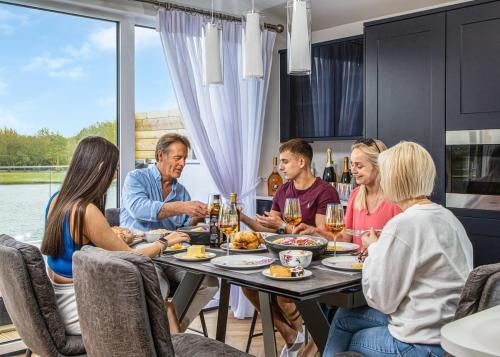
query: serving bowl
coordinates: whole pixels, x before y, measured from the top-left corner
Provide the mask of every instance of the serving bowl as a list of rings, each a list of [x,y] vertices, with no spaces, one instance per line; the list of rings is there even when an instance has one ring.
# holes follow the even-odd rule
[[[278,256],[280,251],[289,250],[303,250],[312,252],[312,259],[317,259],[321,257],[324,253],[327,246],[328,242],[325,238],[315,236],[294,234],[278,234],[270,236],[264,238],[265,243],[269,251]],[[277,241],[282,241],[284,238],[296,238],[302,240],[314,240],[316,244],[312,245],[296,245],[282,244],[283,242],[274,243]]]
[[[197,226],[190,226],[178,228],[177,231],[185,233],[189,235],[190,239],[190,244],[205,245],[210,244],[210,233],[208,225],[201,225]]]
[[[285,266],[292,267],[301,266],[303,269],[309,266],[312,260],[313,253],[311,251],[303,250],[285,250],[279,252],[279,256],[281,264]]]

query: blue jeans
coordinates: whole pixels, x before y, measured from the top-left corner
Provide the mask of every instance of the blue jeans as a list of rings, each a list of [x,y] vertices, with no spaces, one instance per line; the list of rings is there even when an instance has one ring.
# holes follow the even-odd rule
[[[393,356],[416,357],[442,357],[444,352],[440,345],[409,344],[395,339],[390,333],[388,329],[388,319],[386,315],[375,309],[367,307],[355,309],[344,309],[340,308],[336,313],[331,325],[327,342],[323,356],[328,357],[334,356],[337,352],[352,351],[359,352],[368,357],[388,357]]]

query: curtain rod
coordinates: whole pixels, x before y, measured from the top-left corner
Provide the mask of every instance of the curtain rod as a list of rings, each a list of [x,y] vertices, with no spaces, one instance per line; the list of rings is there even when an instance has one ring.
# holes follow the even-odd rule
[[[211,16],[212,12],[207,10],[185,6],[180,5],[172,3],[155,0],[128,0],[131,1],[140,2],[149,4],[154,5],[160,7],[164,7],[168,10],[172,9],[181,11],[185,12],[198,14],[206,16]],[[214,18],[218,18],[218,19],[238,22],[242,21],[240,17],[235,16],[213,11]],[[269,30],[274,31],[278,33],[282,33],[285,27],[281,24],[276,25],[272,24],[264,23],[264,27]]]

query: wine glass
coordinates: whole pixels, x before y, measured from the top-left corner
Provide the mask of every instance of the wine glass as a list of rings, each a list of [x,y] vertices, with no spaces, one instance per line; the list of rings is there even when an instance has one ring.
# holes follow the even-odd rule
[[[235,210],[235,205],[227,204],[223,204],[220,209],[219,214],[219,228],[222,234],[226,236],[226,241],[227,255],[229,255],[229,251],[230,239],[231,234],[237,230],[238,222],[238,213],[236,209]]]
[[[299,198],[286,198],[283,216],[285,222],[292,225],[292,232],[295,227],[301,223],[302,219],[300,204]]]
[[[337,248],[336,243],[337,239],[337,235],[342,232],[345,226],[344,221],[344,212],[343,208],[341,204],[328,204],[326,212],[325,222],[327,230],[334,234],[334,257],[336,257]]]

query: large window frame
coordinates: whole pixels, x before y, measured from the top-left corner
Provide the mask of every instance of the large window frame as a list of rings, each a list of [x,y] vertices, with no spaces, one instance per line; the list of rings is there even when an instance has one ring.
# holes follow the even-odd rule
[[[126,174],[134,169],[135,151],[135,81],[134,77],[135,59],[135,45],[134,30],[136,26],[155,28],[156,22],[156,15],[154,7],[138,3],[118,1],[110,0],[105,1],[87,0],[83,3],[74,0],[61,2],[54,0],[0,0],[4,3],[18,5],[64,13],[117,22],[118,27],[117,60],[118,71],[117,76],[117,141],[120,152],[120,171],[118,181],[119,190],[118,195],[118,206],[120,201],[120,193]]]

